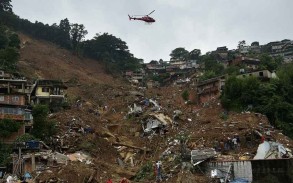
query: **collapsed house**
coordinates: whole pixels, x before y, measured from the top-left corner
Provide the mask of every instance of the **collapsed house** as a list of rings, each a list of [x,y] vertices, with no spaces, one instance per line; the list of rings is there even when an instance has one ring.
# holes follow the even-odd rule
[[[257,181],[269,175],[273,175],[281,182],[292,182],[293,178],[291,175],[292,171],[293,163],[292,155],[289,149],[285,148],[282,144],[275,142],[271,142],[265,141],[260,144],[258,148],[257,153],[253,159],[249,160],[222,160],[220,161],[216,159],[206,162],[204,166],[209,177],[217,179],[221,182],[225,182],[246,183],[244,182],[250,183],[253,181]]]
[[[281,144],[277,142],[264,141],[263,143],[259,145],[256,156],[255,155],[254,159],[271,159],[288,158],[292,158],[291,150],[290,150],[286,148]]]
[[[146,134],[157,133],[165,133],[167,129],[165,129],[169,126],[172,126],[172,120],[171,118],[167,116],[162,113],[150,113],[145,119],[141,121],[142,125],[142,129],[143,129],[145,136]]]

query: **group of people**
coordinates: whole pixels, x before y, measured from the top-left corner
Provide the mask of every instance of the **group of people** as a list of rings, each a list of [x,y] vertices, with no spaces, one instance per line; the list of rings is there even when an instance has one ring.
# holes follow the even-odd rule
[[[236,150],[239,149],[240,145],[240,137],[238,135],[234,135],[234,137],[232,138],[228,137],[225,139],[223,139],[219,141],[216,139],[214,143],[214,147],[216,151],[220,152],[232,150]]]

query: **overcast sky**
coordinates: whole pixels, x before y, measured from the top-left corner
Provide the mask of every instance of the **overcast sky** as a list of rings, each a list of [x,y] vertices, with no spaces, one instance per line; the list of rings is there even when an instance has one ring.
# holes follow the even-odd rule
[[[203,53],[214,50],[218,47],[222,46],[226,46],[230,49],[236,48],[239,40],[245,40],[249,44],[254,41],[259,41],[261,45],[273,41],[285,39],[293,39],[293,25],[292,21],[293,15],[293,0],[12,0],[13,9],[14,13],[25,19],[51,24],[55,23],[59,24],[61,19],[68,18],[71,23],[75,23],[84,24],[88,33],[86,39],[90,39],[97,33],[102,33],[107,32],[121,39],[127,43],[131,53],[138,58],[143,58],[145,62],[162,59],[166,61],[170,59],[169,55],[174,48],[183,47],[189,51],[196,48],[201,49]],[[156,10],[151,16],[157,20],[154,24],[148,25],[143,22],[137,21],[129,21],[127,14],[134,15],[142,15],[147,14],[153,10]]]

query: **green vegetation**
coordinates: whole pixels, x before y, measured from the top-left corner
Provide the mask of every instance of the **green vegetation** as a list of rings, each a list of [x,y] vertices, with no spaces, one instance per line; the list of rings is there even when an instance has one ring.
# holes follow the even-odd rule
[[[293,64],[288,64],[279,68],[278,72],[277,70],[278,79],[273,79],[269,82],[265,83],[260,81],[256,78],[252,77],[247,78],[239,79],[235,77],[230,77],[226,82],[224,92],[222,93],[221,100],[222,104],[226,109],[239,111],[246,110],[248,106],[252,106],[252,110],[266,115],[270,121],[272,125],[273,125],[283,130],[286,135],[293,137]]]
[[[224,68],[223,64],[217,62],[217,61],[212,54],[208,54],[201,56],[200,60],[204,63],[205,67],[205,72],[212,71],[214,72],[216,76],[223,75],[224,73]]]
[[[216,73],[214,71],[210,70],[209,70],[205,72],[204,72],[202,76],[199,77],[199,80],[202,81],[210,79],[216,77]]]
[[[199,49],[194,49],[190,52],[184,48],[180,47],[178,48],[177,48],[173,50],[172,51],[170,55],[172,61],[173,60],[178,60],[182,61],[191,60],[198,60],[201,54],[201,50]]]
[[[15,141],[16,143],[21,142],[25,142],[33,140],[37,140],[35,137],[30,134],[26,133],[25,134],[17,137]]]
[[[171,52],[170,57],[171,55],[171,60],[180,60],[182,61],[187,59],[189,54],[189,52],[184,48],[180,47],[175,49]]]
[[[1,0],[0,3],[0,12],[11,12],[12,10],[11,0]]]
[[[56,129],[55,127],[56,125],[54,121],[49,120],[47,116],[49,111],[49,110],[48,106],[44,105],[35,105],[33,109],[32,114],[34,118],[32,134],[33,135],[37,138],[44,140],[53,135],[56,133]]]
[[[12,151],[12,146],[7,144],[2,144],[0,141],[0,166],[6,166],[10,161],[11,163],[11,159],[10,155]]]
[[[148,179],[153,179],[154,177],[154,169],[151,162],[148,162],[144,165],[143,165],[139,172],[136,174],[134,180],[139,182],[140,181]]]
[[[283,58],[279,56],[277,57],[272,57],[267,54],[262,54],[260,57],[260,69],[266,69],[270,71],[274,71],[278,69],[282,64],[283,62]]]
[[[135,58],[129,51],[126,43],[120,39],[108,33],[98,34],[92,39],[84,41],[84,38],[87,33],[86,27],[82,24],[72,23],[71,24],[67,18],[61,20],[59,24],[55,23],[51,25],[46,24],[37,21],[33,23],[27,20],[20,18],[10,11],[12,7],[9,0],[0,1],[0,7],[4,11],[0,11],[0,24],[7,26],[15,30],[23,32],[32,36],[38,39],[42,39],[56,44],[62,47],[70,50],[76,55],[95,59],[98,61],[102,61],[106,66],[107,71],[112,74],[121,73],[121,71],[132,70],[134,71],[140,67],[139,63],[140,59]],[[15,36],[10,37],[12,43],[8,45],[13,48],[17,48],[19,47]],[[18,55],[14,53],[12,54],[12,50],[10,49],[10,53],[4,56],[5,60],[8,55],[14,55],[13,59],[17,61]],[[0,36],[0,49],[3,41],[8,42]],[[13,63],[10,59],[7,63]],[[1,59],[1,52],[0,54],[0,61]]]
[[[0,69],[12,72],[16,70],[16,64],[18,60],[19,56],[18,50],[20,47],[20,41],[17,34],[16,34],[12,32],[6,27],[4,25],[0,24]]]
[[[183,100],[187,101],[189,98],[189,92],[187,90],[183,91],[184,92],[180,95],[182,96]]]
[[[5,138],[5,137],[9,137],[12,133],[17,132],[21,126],[21,123],[13,121],[14,120],[8,119],[2,119],[4,120],[0,120],[0,137]]]

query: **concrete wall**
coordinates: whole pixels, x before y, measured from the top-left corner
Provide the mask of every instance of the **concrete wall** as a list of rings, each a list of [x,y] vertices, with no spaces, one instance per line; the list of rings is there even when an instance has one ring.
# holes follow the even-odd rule
[[[0,104],[16,105],[25,105],[25,96],[21,95],[0,95]]]
[[[44,92],[43,93],[42,88],[47,88],[49,87],[37,87],[36,94],[36,96],[50,96],[50,89],[47,91],[49,92]]]
[[[264,178],[272,176],[277,179],[281,183],[293,183],[293,159],[266,159],[262,160],[240,161],[232,161],[212,162],[208,162],[206,165],[206,173],[210,175],[211,170],[216,169],[227,171],[228,171],[230,165],[233,165],[233,170],[235,178],[242,178],[246,179],[250,181],[264,181]]]
[[[207,173],[211,172],[211,170],[217,169],[221,170],[225,172],[228,172],[230,165],[232,165],[232,171],[234,174],[234,178],[243,178],[248,180],[251,182],[252,182],[253,178],[251,162],[249,161],[226,161],[222,162],[209,162],[207,166]]]
[[[271,159],[269,160],[255,160],[251,161],[252,168],[253,172],[253,181],[257,181],[261,180],[267,176],[275,176],[278,180],[281,183],[292,183],[293,181],[293,159]]]

